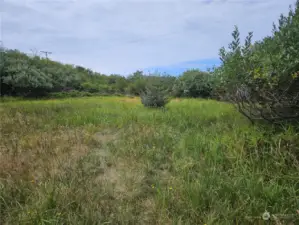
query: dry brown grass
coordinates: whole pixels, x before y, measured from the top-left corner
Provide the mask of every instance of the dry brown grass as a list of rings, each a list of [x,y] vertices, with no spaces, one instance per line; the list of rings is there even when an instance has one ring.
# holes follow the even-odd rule
[[[9,176],[10,177],[18,179],[31,180],[34,178],[38,179],[44,177],[53,176],[58,173],[65,165],[74,163],[81,157],[87,154],[89,149],[87,145],[87,134],[79,130],[74,130],[63,129],[49,132],[28,133],[30,134],[14,137],[14,136],[9,140],[7,137],[5,141],[0,143],[1,148],[0,155],[0,177],[5,178]]]
[[[117,142],[120,137],[122,130],[117,131],[108,129],[93,134],[93,140],[97,142],[99,147],[94,150],[96,155],[100,156],[102,170],[100,174],[95,178],[96,183],[100,183],[108,186],[113,188],[114,197],[118,199],[123,199],[131,197],[137,194],[136,191],[139,191],[137,186],[140,186],[144,176],[142,168],[138,163],[132,163],[132,159],[127,159],[116,157],[109,151],[108,144],[112,143],[117,144]]]
[[[179,102],[183,101],[183,100],[179,98],[175,98],[171,100],[174,102]]]
[[[140,102],[140,98],[136,97],[132,97],[134,98],[128,98],[122,99],[119,101],[123,102],[134,103],[139,103]]]

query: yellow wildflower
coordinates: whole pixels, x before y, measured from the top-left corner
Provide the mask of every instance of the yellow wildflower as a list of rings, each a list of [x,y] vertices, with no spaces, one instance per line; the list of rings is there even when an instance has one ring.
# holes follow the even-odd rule
[[[297,72],[295,72],[292,76],[293,79],[297,79],[295,78],[299,77],[299,71]]]

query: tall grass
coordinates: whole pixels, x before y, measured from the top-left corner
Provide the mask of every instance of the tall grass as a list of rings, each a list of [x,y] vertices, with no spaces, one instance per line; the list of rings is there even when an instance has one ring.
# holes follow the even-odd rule
[[[72,99],[33,101],[18,101],[0,103],[1,129],[0,158],[0,224],[185,224],[298,224],[299,194],[299,134],[295,127],[287,126],[278,131],[268,127],[253,126],[233,109],[231,105],[210,100],[194,100],[187,99],[171,101],[165,109],[145,109],[137,98],[106,97],[92,97]],[[261,216],[266,210],[277,217],[271,216],[270,221],[262,221]]]

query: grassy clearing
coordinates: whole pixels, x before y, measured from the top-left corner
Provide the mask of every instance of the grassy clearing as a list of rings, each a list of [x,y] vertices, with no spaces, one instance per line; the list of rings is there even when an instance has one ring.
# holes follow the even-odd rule
[[[247,217],[259,217],[266,209],[271,213],[288,215],[286,219],[271,220],[269,224],[298,224],[299,220],[296,212],[299,208],[299,133],[294,128],[286,127],[279,132],[274,133],[271,129],[252,126],[228,104],[214,101],[190,100],[174,100],[168,104],[166,110],[145,109],[138,98],[104,97],[85,98],[57,100],[3,102],[0,106],[1,126],[0,161],[0,224],[164,224],[229,224],[266,224],[261,219]]]

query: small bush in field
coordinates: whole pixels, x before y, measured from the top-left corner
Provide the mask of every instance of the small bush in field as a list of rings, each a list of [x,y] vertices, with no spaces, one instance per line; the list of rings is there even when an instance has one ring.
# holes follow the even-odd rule
[[[146,107],[157,108],[163,107],[168,103],[168,99],[163,92],[158,89],[154,87],[147,87],[145,91],[140,94],[142,104]]]

